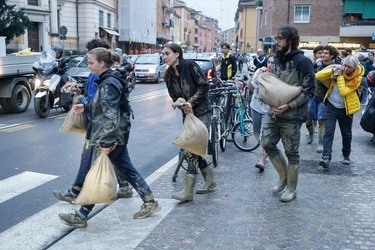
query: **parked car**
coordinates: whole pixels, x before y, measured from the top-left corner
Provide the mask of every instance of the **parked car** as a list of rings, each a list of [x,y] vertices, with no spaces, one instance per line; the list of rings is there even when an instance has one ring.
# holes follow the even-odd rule
[[[87,59],[85,60],[85,56],[72,56],[67,60],[69,61],[65,64],[70,68],[73,67],[77,67],[78,65],[82,63],[86,63],[86,67],[87,67],[87,63]],[[82,61],[86,61],[86,62],[84,62]]]
[[[158,53],[154,54],[142,54],[136,59],[135,64],[135,72],[137,80],[144,81],[150,81],[158,83],[160,83],[160,78],[164,78],[164,74],[167,68],[167,66],[165,63],[162,55]]]
[[[205,75],[205,76],[207,80],[212,80],[215,85],[217,81],[220,76],[220,69],[221,65],[218,60],[217,58],[196,58],[194,59],[188,59],[195,61],[200,67]]]
[[[139,56],[137,55],[130,55],[128,56],[130,61],[130,62],[134,63]]]
[[[77,83],[77,84],[83,94],[85,90],[86,86],[88,82],[88,78],[91,72],[88,68],[88,62],[86,57],[74,57],[76,58],[71,58],[69,62],[71,62],[72,67],[69,68],[66,74],[71,77],[78,82]]]

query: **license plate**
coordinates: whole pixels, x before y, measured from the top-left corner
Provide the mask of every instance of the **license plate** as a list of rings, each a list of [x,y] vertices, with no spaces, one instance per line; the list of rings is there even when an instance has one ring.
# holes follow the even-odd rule
[[[142,74],[137,75],[140,77],[144,77],[146,75]]]

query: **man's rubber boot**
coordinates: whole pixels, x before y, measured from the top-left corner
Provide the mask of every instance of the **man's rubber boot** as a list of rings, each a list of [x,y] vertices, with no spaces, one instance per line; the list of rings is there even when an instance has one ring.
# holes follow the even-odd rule
[[[208,193],[210,189],[212,189],[216,187],[216,183],[214,180],[214,174],[212,164],[210,163],[207,167],[203,168],[200,169],[205,181],[205,184],[203,188],[201,189],[197,189],[196,192],[198,194],[204,194]]]
[[[322,153],[323,151],[323,139],[325,131],[325,130],[324,126],[323,128],[319,128],[318,133],[318,144],[317,151],[315,152],[319,153]]]
[[[281,192],[285,187],[287,184],[287,164],[284,156],[280,152],[278,156],[274,157],[269,157],[274,167],[275,168],[279,175],[279,179],[278,183],[274,186],[273,185],[272,191],[275,193]]]
[[[193,191],[196,181],[197,176],[192,174],[186,174],[184,180],[184,187],[182,191],[178,193],[173,194],[172,197],[173,198],[180,201],[184,202],[185,201],[192,201],[193,199]]]
[[[296,188],[298,180],[298,165],[290,165],[288,166],[287,175],[287,186],[286,190],[282,195],[280,199],[283,202],[288,202],[293,200],[296,196]]]
[[[307,139],[307,143],[310,144],[313,142],[314,134],[314,128],[313,124],[309,124],[311,125],[306,125],[308,132]]]

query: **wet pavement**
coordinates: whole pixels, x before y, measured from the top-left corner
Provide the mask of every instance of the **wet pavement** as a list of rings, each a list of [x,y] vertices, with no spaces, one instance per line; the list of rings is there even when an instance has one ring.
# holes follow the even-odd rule
[[[50,249],[66,249],[69,245],[84,249],[136,249],[140,250],[163,249],[326,249],[375,249],[375,203],[374,199],[375,183],[374,173],[375,153],[375,142],[371,142],[372,135],[363,131],[359,124],[361,112],[354,115],[351,166],[341,164],[341,138],[339,128],[336,128],[331,165],[328,171],[318,165],[321,154],[316,153],[316,134],[312,144],[306,144],[306,128],[303,124],[300,151],[301,159],[299,179],[297,189],[297,198],[289,203],[282,203],[279,199],[282,193],[273,194],[271,189],[279,177],[268,159],[265,171],[261,173],[255,167],[259,154],[259,148],[252,152],[240,152],[232,143],[228,143],[226,151],[219,153],[219,165],[215,168],[216,190],[204,195],[194,195],[193,202],[179,203],[171,198],[172,193],[182,190],[184,170],[180,170],[176,182],[171,181],[176,165],[172,164],[162,169],[152,180],[148,180],[156,198],[162,207],[161,212],[141,221],[132,219],[132,214],[139,210],[141,203],[139,197],[119,200],[112,204],[88,221],[88,227],[84,229],[76,229]],[[195,189],[203,185],[203,177],[199,174]],[[128,241],[129,237],[138,241],[132,242]],[[142,231],[145,235],[137,234]]]

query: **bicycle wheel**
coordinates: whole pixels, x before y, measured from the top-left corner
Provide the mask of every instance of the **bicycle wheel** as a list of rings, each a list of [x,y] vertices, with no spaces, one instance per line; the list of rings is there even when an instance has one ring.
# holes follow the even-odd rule
[[[237,148],[243,151],[249,152],[254,150],[259,147],[259,143],[254,136],[252,120],[248,119],[244,120],[243,119],[242,125],[240,121],[233,127],[232,134],[232,138],[234,143]]]
[[[215,116],[214,115],[211,119],[211,127],[210,136],[211,142],[210,146],[212,147],[212,162],[215,168],[217,166],[218,160],[218,140],[217,121],[217,117]]]
[[[226,148],[227,137],[228,135],[227,128],[227,124],[225,122],[224,112],[219,115],[221,116],[220,123],[220,135],[221,133],[220,140],[220,147],[222,152],[224,152]]]

